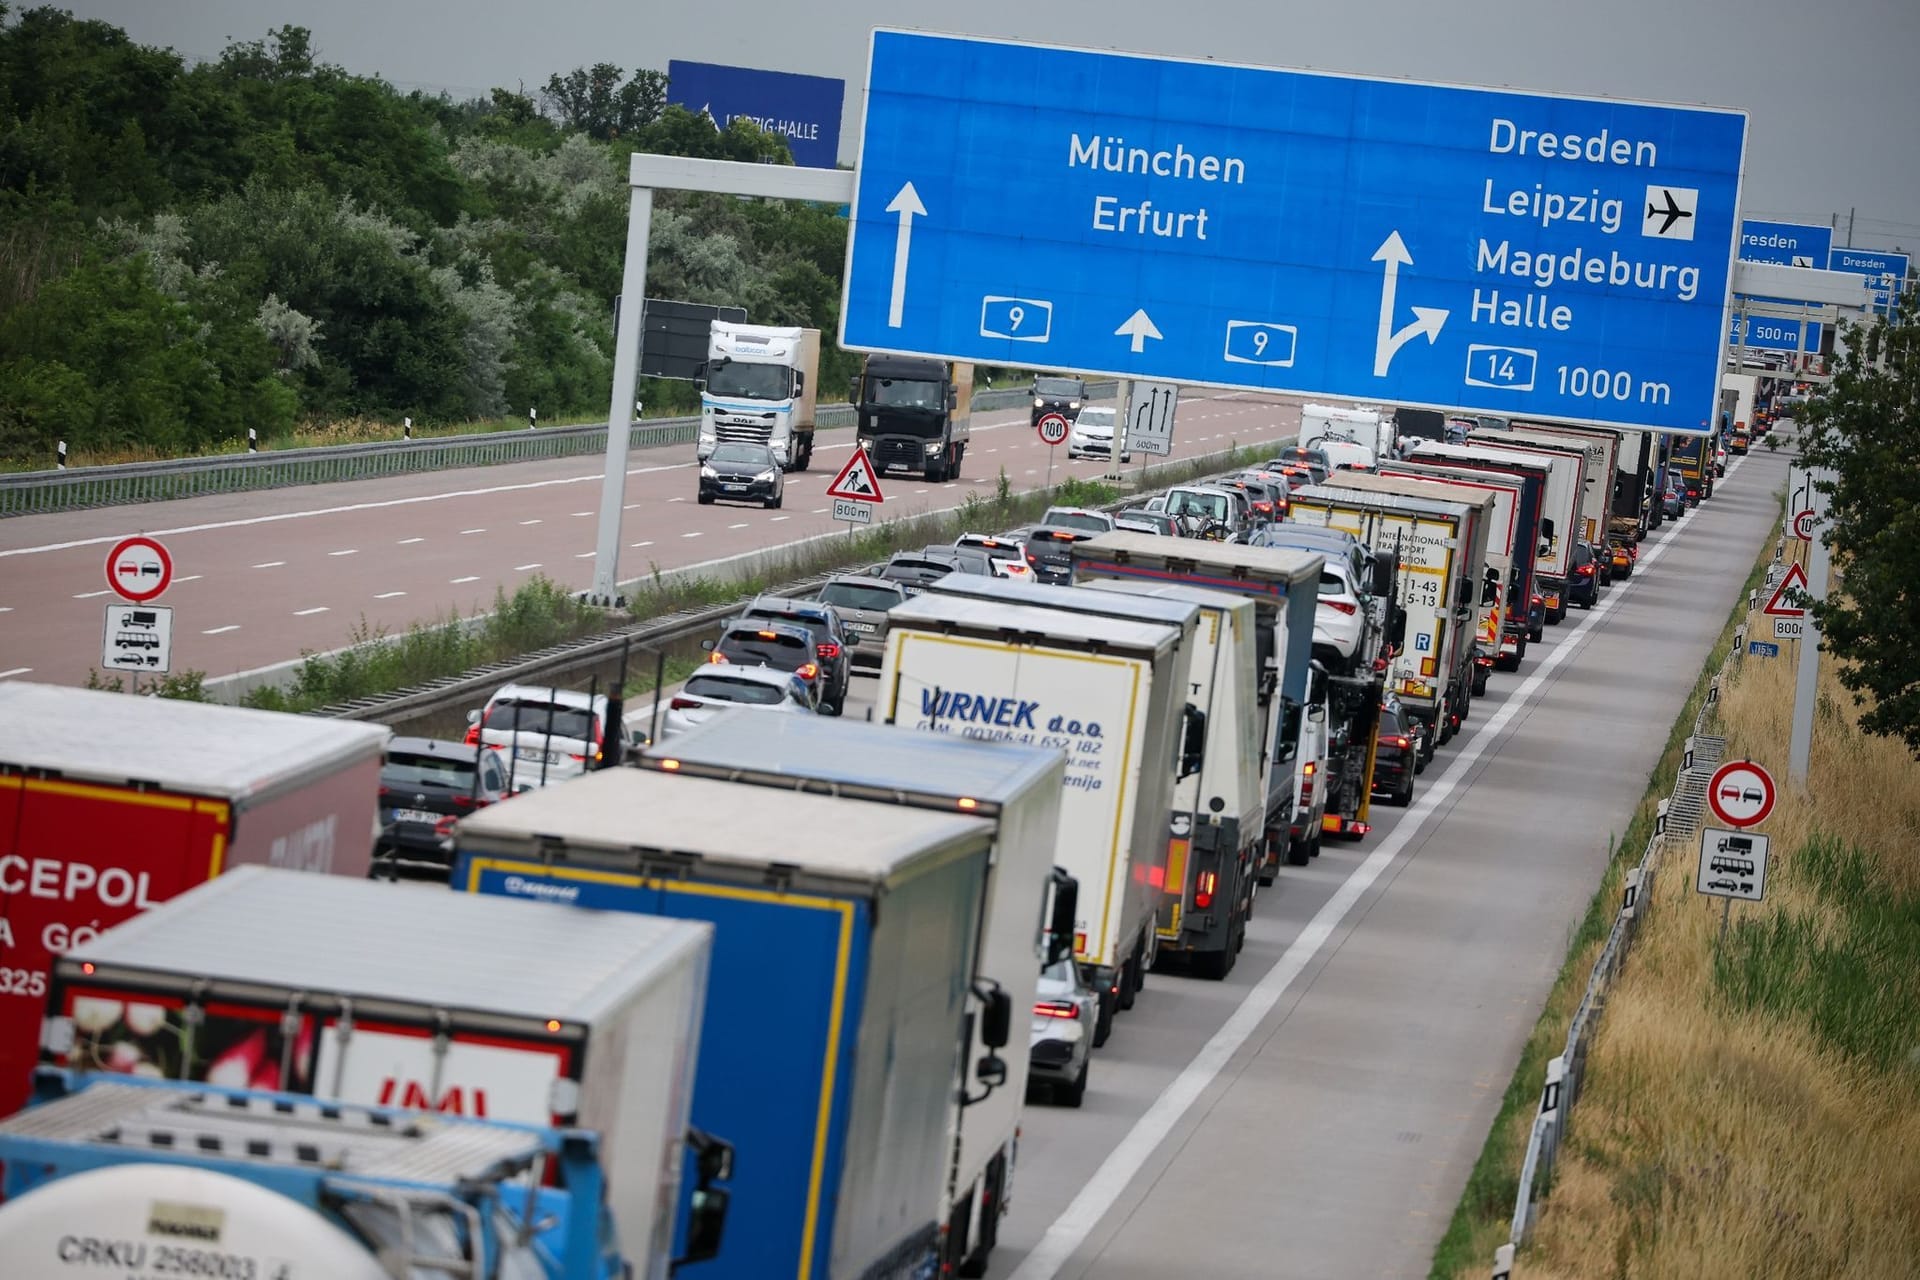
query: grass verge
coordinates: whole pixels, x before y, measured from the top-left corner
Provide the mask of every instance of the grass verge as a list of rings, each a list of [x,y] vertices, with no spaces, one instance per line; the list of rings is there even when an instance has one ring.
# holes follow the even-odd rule
[[[1678,714],[1640,802],[1617,840],[1610,838],[1610,859],[1602,880],[1570,938],[1567,958],[1555,979],[1542,1014],[1524,1046],[1485,1143],[1433,1259],[1430,1276],[1435,1280],[1487,1274],[1496,1246],[1506,1241],[1518,1186],[1518,1178],[1548,1061],[1563,1051],[1568,1028],[1617,910],[1626,870],[1637,863],[1651,835],[1657,803],[1671,793],[1686,737],[1690,735],[1709,683],[1746,608],[1746,596],[1763,578],[1767,553],[1763,547],[1713,648],[1710,666],[1699,676]],[[1573,1132],[1587,1116],[1583,1106]]]

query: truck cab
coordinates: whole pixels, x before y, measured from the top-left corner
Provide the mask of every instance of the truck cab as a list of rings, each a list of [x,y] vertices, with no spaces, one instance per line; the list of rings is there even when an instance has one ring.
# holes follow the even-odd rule
[[[707,359],[694,383],[702,396],[696,458],[703,463],[720,443],[766,444],[785,471],[805,471],[813,450],[820,334],[816,329],[755,327],[716,319],[711,324]]]
[[[921,474],[930,482],[939,483],[959,477],[969,439],[972,366],[964,363],[948,364],[939,360],[870,354],[850,387],[850,399],[856,408],[858,444],[879,471]]]

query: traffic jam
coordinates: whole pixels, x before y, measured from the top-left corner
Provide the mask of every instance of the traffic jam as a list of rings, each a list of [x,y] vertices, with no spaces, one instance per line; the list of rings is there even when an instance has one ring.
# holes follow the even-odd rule
[[[1330,841],[1366,841],[1378,806],[1406,807],[1495,680],[1531,668],[1530,646],[1634,573],[1642,538],[1712,496],[1726,441],[1766,434],[1767,395],[1731,430],[1701,438],[1368,406],[1304,405],[1298,440],[1252,466],[1097,507],[1055,506],[1027,527],[977,530],[745,605],[703,642],[697,670],[657,696],[511,682],[471,710],[464,739],[400,736],[379,725],[19,682],[0,683],[1,944],[0,1112],[72,1119],[64,1140],[0,1138],[7,1167],[126,1169],[82,1140],[100,1109],[179,1142],[196,1086],[266,1090],[347,1109],[397,1108],[502,1136],[493,1204],[534,1187],[538,1226],[469,1240],[443,1197],[405,1201],[434,1231],[419,1257],[592,1257],[530,1275],[614,1275],[609,1259],[679,1260],[713,1276],[985,1274],[1008,1203],[1026,1107],[1082,1108],[1150,976],[1171,998],[1232,973],[1254,911]],[[1083,450],[1127,450],[1079,379],[1043,378],[1035,382],[1035,425]],[[159,544],[131,539],[126,652],[139,657],[170,567]],[[482,937],[525,982],[479,983],[457,957]],[[395,963],[327,922],[371,921]],[[1736,885],[1752,860],[1730,847],[1714,867]],[[577,1129],[598,1135],[587,1148],[551,1136]],[[344,1170],[388,1168],[359,1151]]]

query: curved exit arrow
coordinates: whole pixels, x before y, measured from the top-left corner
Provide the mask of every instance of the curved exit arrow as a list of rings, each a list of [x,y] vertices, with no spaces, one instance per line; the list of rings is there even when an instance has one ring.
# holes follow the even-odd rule
[[[1415,318],[1413,322],[1397,331],[1392,331],[1399,267],[1413,262],[1397,229],[1391,232],[1371,259],[1385,264],[1375,353],[1374,376],[1384,378],[1397,351],[1415,337],[1424,334],[1431,345],[1436,341],[1449,314],[1448,310],[1416,306],[1412,308]]]

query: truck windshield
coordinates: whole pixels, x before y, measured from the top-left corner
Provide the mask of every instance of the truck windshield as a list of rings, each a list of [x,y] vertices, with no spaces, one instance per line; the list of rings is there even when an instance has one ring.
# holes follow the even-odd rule
[[[867,382],[868,403],[881,407],[916,408],[939,412],[945,409],[940,383],[930,381],[868,377]]]
[[[789,398],[790,377],[788,369],[783,365],[747,363],[720,359],[710,365],[707,378],[707,390],[710,395],[759,400],[784,400]]]

